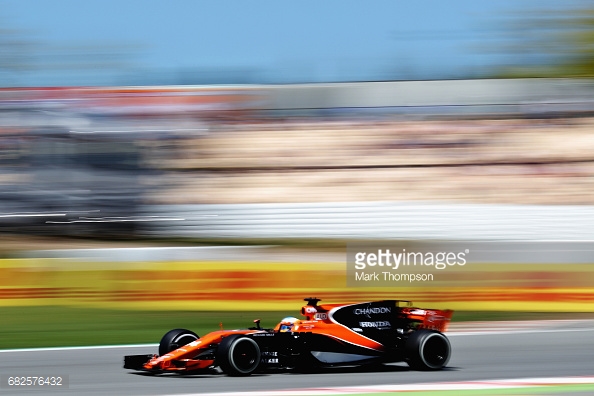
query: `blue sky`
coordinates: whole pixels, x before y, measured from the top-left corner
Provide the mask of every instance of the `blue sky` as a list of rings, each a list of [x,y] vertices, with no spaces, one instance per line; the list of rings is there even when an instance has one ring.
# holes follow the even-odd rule
[[[478,75],[506,59],[495,49],[501,39],[501,30],[506,18],[542,7],[558,7],[568,3],[563,1],[501,0],[408,0],[306,0],[296,1],[261,0],[0,0],[0,27],[17,32],[11,36],[29,43],[23,53],[34,69],[27,72],[0,72],[0,85],[81,85],[141,83],[179,83],[231,77],[240,82],[308,82],[401,79],[453,78]]]

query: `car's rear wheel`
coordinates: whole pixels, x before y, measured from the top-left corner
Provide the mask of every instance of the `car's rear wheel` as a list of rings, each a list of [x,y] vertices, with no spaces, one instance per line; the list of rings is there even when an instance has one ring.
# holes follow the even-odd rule
[[[256,371],[260,364],[261,356],[261,352],[257,343],[251,338],[240,335],[231,335],[222,340],[217,349],[216,359],[220,367],[225,374],[233,376],[245,376],[250,375]]]
[[[446,366],[451,356],[451,348],[450,343],[446,336],[437,331],[423,329],[413,332],[406,342],[405,347],[407,362],[411,368],[419,370],[439,370]]]
[[[159,354],[161,356],[181,347],[199,339],[199,336],[195,333],[189,330],[185,329],[173,329],[166,333],[162,338],[159,345]]]

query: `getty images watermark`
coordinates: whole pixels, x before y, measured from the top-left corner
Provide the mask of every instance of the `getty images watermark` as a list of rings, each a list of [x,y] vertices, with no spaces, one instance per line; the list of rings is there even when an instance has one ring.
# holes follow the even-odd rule
[[[468,262],[469,249],[449,250],[447,245],[426,244],[406,245],[393,243],[395,244],[348,244],[347,249],[347,286],[408,286],[420,283],[427,284],[439,280],[440,275],[445,272],[451,272],[462,269]]]

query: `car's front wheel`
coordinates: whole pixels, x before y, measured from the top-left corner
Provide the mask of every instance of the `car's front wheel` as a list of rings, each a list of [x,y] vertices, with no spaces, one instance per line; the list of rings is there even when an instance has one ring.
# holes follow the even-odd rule
[[[245,376],[250,375],[256,371],[260,365],[261,353],[259,346],[252,338],[240,335],[231,335],[222,340],[217,349],[216,358],[219,365],[225,374],[233,376]]]
[[[173,329],[166,333],[162,338],[159,345],[159,355],[161,356],[181,347],[199,339],[199,336],[195,333],[189,330],[185,329]]]
[[[446,336],[437,331],[422,329],[412,333],[406,342],[405,347],[407,362],[411,368],[419,370],[436,370],[444,368],[449,361],[451,354],[451,348],[450,343]]]

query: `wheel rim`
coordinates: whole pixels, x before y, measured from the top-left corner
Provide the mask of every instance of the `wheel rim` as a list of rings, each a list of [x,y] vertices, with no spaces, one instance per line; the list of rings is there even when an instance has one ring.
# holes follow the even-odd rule
[[[252,370],[257,366],[258,362],[258,352],[254,344],[249,340],[238,340],[235,344],[231,351],[231,358],[235,366],[239,371],[244,372],[248,372]]]
[[[428,338],[423,345],[422,355],[423,359],[427,366],[434,368],[439,368],[444,366],[447,362],[449,358],[449,354],[450,348],[448,342],[443,338],[436,334]]]

